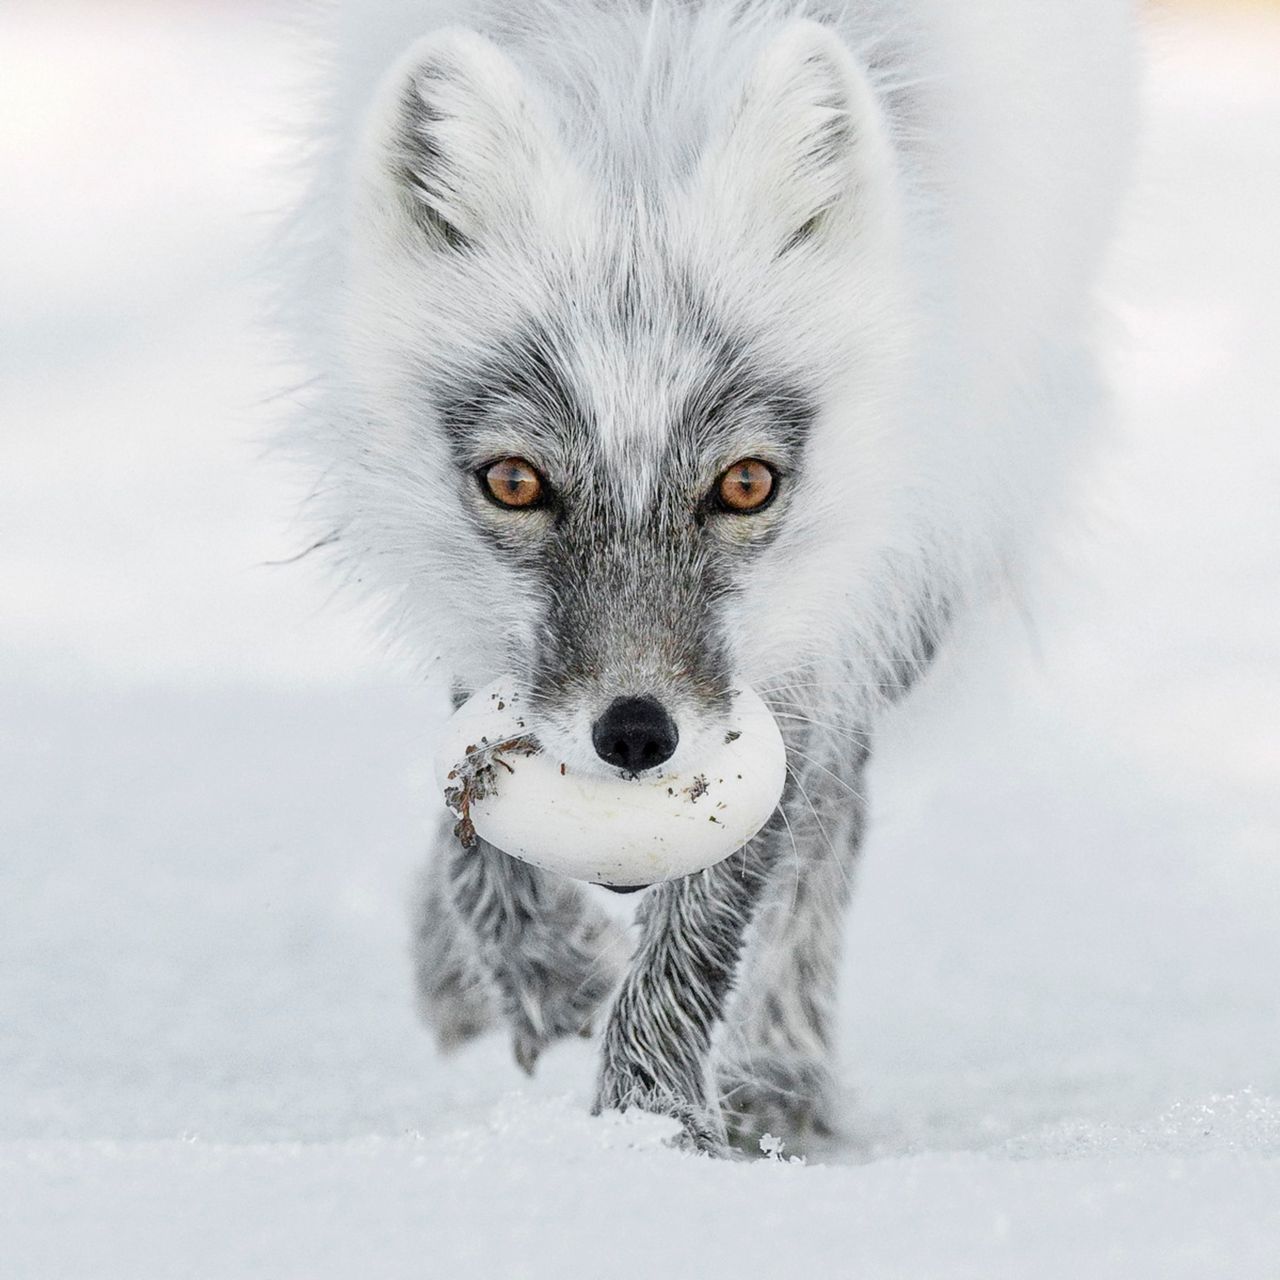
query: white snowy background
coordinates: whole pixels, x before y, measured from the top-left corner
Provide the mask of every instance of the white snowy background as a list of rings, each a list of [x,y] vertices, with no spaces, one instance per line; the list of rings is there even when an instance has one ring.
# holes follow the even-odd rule
[[[263,221],[284,197],[271,131],[297,50],[244,6],[8,0],[0,9],[0,1277],[51,1278],[823,1276],[1024,1278],[1280,1278],[1280,52],[1280,16],[1265,8],[1165,14],[1154,29],[1141,179],[1111,278],[1120,415],[1091,537],[1073,543],[1030,631],[1015,615],[993,614],[886,733],[874,772],[875,818],[850,923],[842,1036],[853,1140],[824,1162],[717,1163],[666,1149],[661,1121],[586,1117],[593,1063],[589,1045],[559,1047],[526,1082],[498,1037],[441,1061],[411,1013],[406,911],[432,799],[425,780],[436,700],[392,667],[312,568],[268,566],[298,546],[292,477],[258,456],[279,375],[254,324],[253,247]]]

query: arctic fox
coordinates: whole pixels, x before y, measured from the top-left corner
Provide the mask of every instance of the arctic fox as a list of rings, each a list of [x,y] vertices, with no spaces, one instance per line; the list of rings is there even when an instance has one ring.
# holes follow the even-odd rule
[[[728,696],[744,683],[762,693],[785,733],[791,778],[774,818],[741,853],[698,875],[648,888],[632,955],[590,891],[481,846],[463,850],[443,816],[418,931],[421,1006],[446,1047],[503,1022],[526,1070],[551,1040],[603,1026],[597,1108],[639,1107],[677,1118],[686,1142],[712,1152],[773,1132],[794,1147],[833,1128],[831,1020],[842,912],[864,818],[862,774],[879,714],[912,686],[965,608],[1018,570],[1096,414],[1095,289],[1130,146],[1132,13],[1122,0],[353,0],[329,13],[316,179],[297,235],[299,326],[319,378],[298,433],[317,468],[318,539],[385,610],[388,626],[436,664],[459,698],[508,672],[526,688],[537,738],[574,772],[691,768],[723,731]]]

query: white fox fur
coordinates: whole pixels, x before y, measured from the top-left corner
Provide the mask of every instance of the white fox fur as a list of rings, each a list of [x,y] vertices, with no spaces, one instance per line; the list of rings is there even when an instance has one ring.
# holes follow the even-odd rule
[[[680,715],[679,765],[689,765],[717,725],[704,700],[718,676],[787,691],[787,711],[846,731],[807,730],[805,757],[849,777],[848,732],[869,732],[881,707],[907,686],[960,611],[1020,568],[1063,489],[1097,412],[1095,285],[1125,173],[1132,127],[1131,14],[1125,0],[525,0],[352,0],[324,13],[323,114],[312,193],[299,221],[291,310],[320,378],[297,437],[317,466],[316,530],[346,571],[382,603],[391,628],[465,690],[511,669],[556,683],[539,732],[574,768],[599,768],[588,730],[604,699],[650,682]],[[806,400],[803,447],[775,440],[766,398],[746,404],[687,472],[691,489],[738,456],[780,456],[784,493],[758,524],[717,525],[722,566],[712,623],[721,652],[697,680],[679,675],[665,610],[698,630],[690,598],[645,604],[646,553],[628,540],[671,486],[670,459],[703,446],[680,435],[682,406],[744,375]],[[468,468],[538,447],[569,477],[588,448],[596,502],[618,523],[584,559],[616,562],[604,587],[570,574],[576,612],[556,614],[564,581],[526,573],[535,535],[476,505]],[[474,404],[526,318],[537,319],[583,439],[550,441],[528,405]],[[647,1083],[602,1088],[603,1103],[637,1101],[681,1114],[693,1135],[714,1145],[716,1124],[689,1119],[705,1063],[684,1074],[636,1068]],[[529,656],[565,642],[562,629],[609,632],[578,672]],[[467,964],[432,953],[432,962],[462,992]],[[729,357],[691,333],[728,331]],[[445,404],[476,417],[460,440]],[[759,899],[734,906],[738,933],[756,913]],[[677,564],[701,573],[711,552],[695,549]],[[637,1015],[634,982],[619,1001]]]
[[[322,173],[306,216],[299,281],[304,321],[321,325],[325,401],[305,428],[324,465],[322,533],[342,529],[338,552],[391,609],[394,622],[459,678],[484,676],[510,634],[472,552],[450,534],[461,526],[452,492],[437,482],[439,459],[405,442],[422,412],[412,385],[424,366],[486,343],[490,309],[555,287],[522,259],[520,212],[504,200],[539,206],[538,225],[562,231],[588,277],[619,215],[676,221],[651,234],[702,237],[707,271],[741,308],[768,307],[762,321],[782,351],[836,383],[813,454],[805,528],[762,574],[752,668],[767,672],[839,653],[850,697],[880,680],[876,659],[913,649],[917,607],[957,609],[972,591],[1013,570],[1046,507],[1056,502],[1093,413],[1094,286],[1131,140],[1130,13],[1120,0],[863,1],[840,5],[781,3],[504,3],[481,0],[377,0],[340,6],[333,16]],[[463,196],[512,233],[513,245],[478,278],[440,280],[394,225],[378,225],[351,180],[371,159],[359,147],[379,85],[415,44],[449,28],[499,34],[513,62],[486,61],[492,80],[473,89],[480,107],[535,117],[546,144],[481,158],[491,166]],[[780,93],[753,117],[749,105],[692,199],[682,171],[690,155],[705,152],[742,94],[749,72],[786,77],[787,38],[760,57],[798,12],[828,20],[854,55],[876,99],[865,106],[898,154],[890,210],[858,208],[885,246],[854,233],[826,260],[815,254],[765,299],[770,257],[738,219],[787,215],[782,203],[797,196],[787,130],[803,128]],[[463,114],[457,128],[480,132],[489,122]],[[794,84],[796,114],[807,104]]]

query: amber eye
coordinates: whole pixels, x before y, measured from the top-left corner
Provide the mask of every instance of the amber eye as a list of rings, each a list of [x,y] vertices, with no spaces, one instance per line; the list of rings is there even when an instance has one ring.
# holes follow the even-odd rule
[[[769,501],[775,491],[776,479],[773,469],[760,460],[748,458],[735,463],[722,474],[717,484],[716,496],[723,508],[736,513],[751,513],[761,510]]]
[[[492,499],[503,506],[513,508],[529,508],[538,505],[545,497],[545,484],[540,474],[530,463],[519,457],[509,457],[487,465],[481,472],[481,478],[487,492]]]

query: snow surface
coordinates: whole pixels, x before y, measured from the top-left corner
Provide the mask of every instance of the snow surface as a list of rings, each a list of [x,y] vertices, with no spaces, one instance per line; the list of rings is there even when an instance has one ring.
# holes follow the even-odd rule
[[[1122,430],[1109,460],[1093,537],[1072,547],[1034,625],[993,613],[886,732],[874,773],[875,818],[851,924],[843,1019],[851,1142],[822,1162],[716,1163],[665,1148],[664,1121],[588,1115],[591,1047],[561,1046],[526,1083],[496,1037],[441,1061],[413,1020],[406,958],[408,893],[424,842],[433,697],[387,664],[309,566],[268,567],[295,547],[292,480],[257,457],[275,373],[251,324],[254,219],[281,199],[268,131],[293,47],[238,6],[48,2],[0,10],[0,1011],[0,1276],[11,1277],[592,1277],[804,1274],[881,1277],[1280,1277],[1280,435],[1273,424],[1280,393],[1280,22],[1266,17],[1167,18],[1156,36],[1143,176],[1113,278]]]

